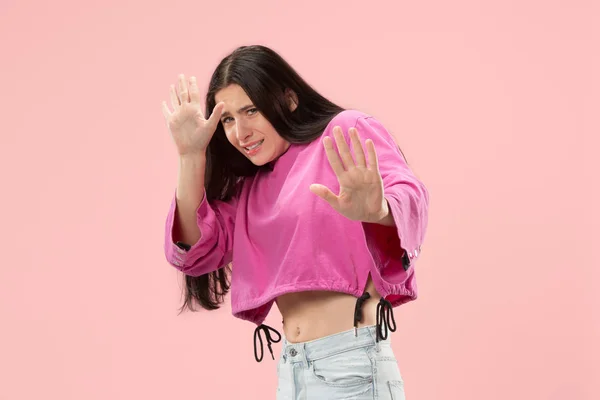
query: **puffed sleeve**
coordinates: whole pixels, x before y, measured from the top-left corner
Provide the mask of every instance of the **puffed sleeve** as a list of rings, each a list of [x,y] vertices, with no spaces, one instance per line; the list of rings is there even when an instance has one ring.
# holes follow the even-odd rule
[[[364,142],[367,138],[372,140],[378,157],[379,169],[384,184],[384,196],[388,203],[395,224],[394,228],[375,224],[363,224],[371,250],[385,268],[394,270],[382,271],[384,275],[395,275],[402,272],[399,267],[406,271],[411,267],[421,252],[421,246],[424,240],[428,223],[429,193],[423,182],[412,172],[393,137],[380,122],[372,116],[357,118],[355,126]]]
[[[167,261],[177,269],[190,276],[199,276],[214,271],[227,265],[232,259],[233,242],[235,222],[237,209],[237,196],[227,201],[207,201],[205,192],[203,199],[196,212],[198,226],[202,237],[195,243],[191,245],[180,243],[175,243],[173,239],[174,220],[177,205],[175,195],[172,200],[165,223],[164,250]]]

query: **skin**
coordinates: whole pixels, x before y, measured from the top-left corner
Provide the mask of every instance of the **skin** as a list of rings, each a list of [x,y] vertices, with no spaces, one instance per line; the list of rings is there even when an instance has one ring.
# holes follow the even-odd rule
[[[378,171],[376,154],[371,140],[366,141],[366,154],[356,129],[351,129],[350,133],[353,149],[358,156],[355,163],[351,158],[349,145],[344,140],[341,129],[337,126],[334,130],[335,144],[341,153],[339,157],[335,151],[333,141],[327,138],[323,143],[329,161],[340,183],[340,193],[336,195],[324,186],[316,184],[307,189],[327,202],[338,212],[350,219],[390,226],[394,224],[388,205],[383,196],[383,184]],[[277,298],[276,303],[284,320],[283,328],[287,340],[292,343],[312,340],[354,328],[353,319],[356,297],[347,294],[327,291],[309,291],[311,292],[288,293]],[[290,143],[283,139],[272,126],[253,105],[251,100],[239,85],[231,85],[216,93],[215,102],[224,104],[220,120],[230,143],[256,165],[263,165],[276,159],[289,149]],[[375,325],[377,303],[381,297],[369,276],[365,290],[372,296],[363,305],[363,319],[359,326]],[[289,97],[289,106],[292,111],[298,106],[297,98],[290,92]],[[249,152],[246,147],[262,141],[257,151]]]
[[[291,144],[281,137],[265,117],[260,114],[242,88],[238,85],[231,85],[216,93],[215,98],[217,103],[224,103],[223,112],[220,119],[229,142],[256,165],[263,165],[274,160],[284,153]],[[263,141],[256,154],[249,154],[245,147],[257,143]],[[290,108],[295,109],[295,104],[290,96]]]

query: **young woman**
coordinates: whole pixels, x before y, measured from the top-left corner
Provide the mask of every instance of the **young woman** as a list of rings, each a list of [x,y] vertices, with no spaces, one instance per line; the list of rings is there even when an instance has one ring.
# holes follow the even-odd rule
[[[254,352],[257,362],[263,359],[264,339],[273,359],[272,343],[282,341],[279,331],[262,323],[275,302],[283,317],[283,343],[278,365],[278,399],[404,399],[403,380],[390,342],[389,331],[397,330],[392,308],[417,298],[414,268],[427,228],[429,195],[423,183],[413,175],[393,138],[373,116],[339,107],[312,89],[282,57],[264,46],[241,46],[221,61],[210,80],[204,114],[196,78],[179,77],[178,87],[170,86],[171,110],[164,101],[162,109],[179,155],[178,182],[166,221],[165,250],[167,261],[185,275],[186,289],[184,307],[194,311],[194,303],[210,310],[217,309],[230,288],[233,316],[255,323]]]

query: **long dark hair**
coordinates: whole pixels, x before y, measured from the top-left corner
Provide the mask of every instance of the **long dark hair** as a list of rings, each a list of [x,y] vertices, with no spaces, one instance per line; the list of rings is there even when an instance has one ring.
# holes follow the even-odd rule
[[[271,49],[260,45],[239,47],[221,61],[212,75],[206,97],[206,117],[210,116],[216,104],[215,97],[217,92],[232,84],[237,84],[243,89],[259,111],[271,124],[281,137],[291,143],[308,143],[320,137],[331,120],[344,109],[324,97],[315,90],[277,53]],[[262,166],[256,166],[228,142],[222,124],[219,124],[208,146],[205,179],[207,201],[216,200],[227,200],[236,194],[244,177],[252,176],[263,168],[270,168],[269,164]],[[231,267],[227,265],[213,272],[197,277],[185,275],[185,297],[182,312],[186,307],[194,312],[194,302],[199,303],[204,309],[213,310],[219,308],[230,288],[229,272]],[[297,96],[297,108],[291,112],[289,105],[290,90]]]

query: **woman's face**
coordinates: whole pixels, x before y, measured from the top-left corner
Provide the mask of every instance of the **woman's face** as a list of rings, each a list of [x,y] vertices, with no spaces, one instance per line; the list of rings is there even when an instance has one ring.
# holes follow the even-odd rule
[[[253,163],[260,166],[268,163],[276,159],[288,149],[291,144],[281,137],[274,128],[267,120],[254,106],[252,102],[243,89],[238,84],[232,84],[216,93],[215,100],[217,104],[221,102],[225,104],[221,118],[221,122],[229,142]]]

